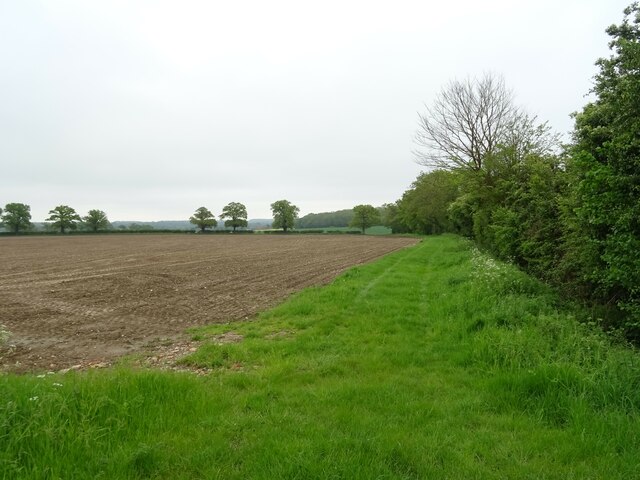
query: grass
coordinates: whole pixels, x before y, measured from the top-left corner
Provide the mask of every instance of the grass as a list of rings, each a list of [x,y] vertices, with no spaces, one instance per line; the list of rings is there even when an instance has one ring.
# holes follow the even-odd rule
[[[572,312],[546,287],[509,266],[493,261],[456,236],[427,237],[420,245],[389,255],[375,263],[351,269],[326,287],[308,289],[250,322],[210,326],[192,332],[206,343],[182,363],[212,369],[210,375],[133,370],[125,365],[112,370],[60,375],[0,376],[0,478],[293,478],[584,479],[640,478],[640,358],[637,352],[577,323]],[[240,342],[217,344],[214,339],[229,332],[243,336]]]

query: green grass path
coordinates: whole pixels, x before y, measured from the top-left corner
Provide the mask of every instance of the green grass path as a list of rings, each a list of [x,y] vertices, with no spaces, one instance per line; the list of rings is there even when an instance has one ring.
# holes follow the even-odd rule
[[[0,478],[264,478],[286,478],[581,479],[640,478],[640,360],[637,353],[579,325],[573,317],[582,314],[565,306],[544,286],[511,267],[496,262],[474,250],[469,243],[453,236],[428,237],[419,245],[388,256],[372,264],[352,269],[326,287],[308,289],[250,322],[206,327],[193,332],[206,343],[184,363],[213,369],[205,378],[190,374],[131,370],[126,364],[113,370],[80,374],[0,377]],[[214,336],[229,332],[243,335],[242,342],[217,345]]]

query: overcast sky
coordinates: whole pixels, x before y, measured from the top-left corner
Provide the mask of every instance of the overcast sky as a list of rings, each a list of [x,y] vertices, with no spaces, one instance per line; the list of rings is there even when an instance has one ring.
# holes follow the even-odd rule
[[[422,170],[411,154],[418,115],[448,81],[489,72],[502,75],[519,103],[564,134],[573,127],[569,114],[585,105],[598,57],[608,55],[606,26],[621,22],[628,0],[444,1],[158,1],[62,1],[0,0],[0,205],[16,202],[31,204],[33,221],[42,221],[54,206],[67,203],[83,215],[92,207],[106,211],[111,220],[187,219],[197,207],[206,206],[216,214],[231,200],[246,204],[250,218],[270,218],[270,203],[287,198],[305,213],[347,209],[362,202],[376,205],[397,200]]]

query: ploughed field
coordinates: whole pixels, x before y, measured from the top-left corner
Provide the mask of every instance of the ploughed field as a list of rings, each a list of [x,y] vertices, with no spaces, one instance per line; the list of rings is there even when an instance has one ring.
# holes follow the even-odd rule
[[[0,237],[0,255],[2,270],[0,277],[0,321],[10,333],[9,341],[0,348],[0,369],[9,371],[60,370],[71,366],[107,363],[122,355],[140,351],[147,347],[180,339],[187,327],[246,318],[279,302],[292,293],[305,287],[326,283],[346,269],[415,243],[415,239],[371,236],[273,235],[106,235],[100,236],[32,237]]]

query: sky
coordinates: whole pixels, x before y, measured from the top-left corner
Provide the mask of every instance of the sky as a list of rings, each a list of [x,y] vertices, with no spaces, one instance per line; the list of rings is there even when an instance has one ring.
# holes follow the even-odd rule
[[[176,1],[0,0],[0,206],[14,201],[31,205],[32,221],[43,221],[54,206],[68,205],[84,216],[89,209],[105,210],[110,220],[150,221],[187,219],[201,205],[219,215],[226,204],[233,201],[245,203],[250,218],[271,218],[270,203],[285,198],[300,208],[300,215],[349,208],[365,202],[376,206],[397,200],[424,168],[416,163],[413,152],[418,116],[449,81],[490,74],[502,76],[518,104],[565,135],[573,128],[570,114],[587,104],[597,58],[609,55],[606,27],[622,21],[626,0],[568,0],[348,1]]]

